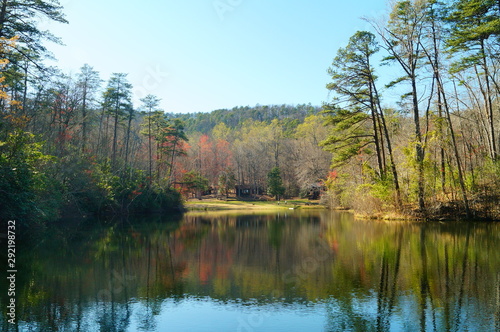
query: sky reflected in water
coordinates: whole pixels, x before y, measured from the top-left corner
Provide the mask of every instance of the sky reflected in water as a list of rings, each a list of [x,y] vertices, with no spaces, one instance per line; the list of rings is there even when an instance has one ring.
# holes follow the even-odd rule
[[[118,225],[92,222],[82,231],[53,231],[31,243],[20,244],[17,290],[17,315],[20,331],[384,331],[494,331],[500,328],[500,288],[499,225],[484,223],[392,223],[356,220],[350,214],[325,211],[289,211],[291,212],[242,214],[233,212],[192,213],[166,219],[130,220]],[[1,331],[15,330],[7,321],[5,308],[0,323]],[[6,308],[6,299],[1,296],[2,307]]]

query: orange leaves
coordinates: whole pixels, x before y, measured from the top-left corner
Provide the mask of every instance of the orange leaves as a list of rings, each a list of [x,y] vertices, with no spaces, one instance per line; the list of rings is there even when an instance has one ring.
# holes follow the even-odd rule
[[[324,184],[327,188],[331,189],[335,184],[337,179],[338,179],[338,172],[335,170],[333,170],[328,173],[327,178]]]
[[[216,144],[216,149],[218,158],[220,159],[220,163],[219,163],[223,168],[224,169],[231,168],[232,166],[232,160],[233,156],[232,152],[230,148],[230,144],[227,140],[219,139]]]
[[[233,157],[229,142],[223,139],[219,139],[214,142],[208,135],[202,135],[198,142],[199,153],[197,157],[198,161],[201,166],[201,173],[208,178],[211,184],[216,184],[221,173],[231,167]]]
[[[16,108],[20,108],[20,103],[12,100],[6,91],[7,85],[3,84],[6,78],[0,75],[0,100],[8,100],[9,104]],[[5,38],[0,38],[0,54],[4,55],[9,52],[9,49],[13,47],[18,39],[16,35],[15,37],[9,39]],[[0,69],[2,69],[9,63],[9,59],[0,59]]]
[[[338,172],[335,170],[331,170],[333,171],[330,171],[328,175],[327,180],[332,181],[334,181],[338,176]]]
[[[143,192],[136,190],[135,189],[132,193],[132,195],[137,196],[144,194],[143,193]]]

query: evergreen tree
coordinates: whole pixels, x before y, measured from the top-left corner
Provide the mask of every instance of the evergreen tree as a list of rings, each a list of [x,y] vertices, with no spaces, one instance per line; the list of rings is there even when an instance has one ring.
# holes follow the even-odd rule
[[[202,176],[199,172],[193,171],[188,171],[190,172],[185,173],[182,179],[182,182],[187,188],[189,190],[196,195],[196,197],[201,199],[201,198],[203,191],[204,191],[208,190],[209,186],[208,185],[208,179]]]
[[[104,106],[107,111],[113,118],[114,125],[113,128],[112,151],[111,160],[112,168],[116,171],[116,165],[118,141],[118,129],[121,122],[126,116],[126,112],[132,108],[131,100],[132,86],[127,79],[127,74],[121,73],[114,73],[109,80],[107,88],[104,94]]]
[[[4,38],[8,39],[16,37],[18,40],[15,47],[16,53],[38,65],[38,61],[37,57],[46,53],[46,49],[42,44],[42,40],[49,40],[54,42],[58,42],[57,38],[47,31],[41,31],[37,26],[39,19],[42,18],[62,23],[67,23],[62,12],[62,8],[57,0],[19,0],[15,1],[9,0],[1,0],[0,5],[0,38]]]
[[[140,100],[143,104],[142,107],[144,111],[147,115],[146,120],[148,122],[144,125],[142,125],[146,127],[146,130],[142,132],[147,136],[148,140],[148,168],[149,180],[151,184],[153,176],[153,171],[152,173],[153,165],[153,155],[152,142],[153,138],[152,123],[152,112],[159,112],[158,106],[161,100],[155,96],[151,95],[147,95],[147,96]]]
[[[336,93],[336,98],[332,104],[325,107],[325,113],[332,117],[339,117],[339,119],[328,119],[327,122],[335,125],[337,134],[333,134],[322,144],[339,156],[335,158],[337,163],[347,162],[350,158],[358,154],[364,146],[371,143],[375,145],[379,177],[384,178],[386,169],[385,155],[381,129],[383,113],[378,110],[378,96],[375,84],[376,77],[371,64],[371,58],[379,49],[373,34],[363,31],[358,31],[351,38],[346,48],[341,48],[328,71],[333,81],[327,85],[328,89]],[[369,135],[364,120],[371,120],[371,135]]]
[[[174,170],[176,157],[185,155],[185,153],[181,146],[182,142],[189,141],[184,131],[184,124],[181,120],[177,119],[173,119],[170,124],[167,128],[164,134],[165,134],[163,147],[170,158],[169,166],[168,179],[168,185],[170,186],[173,181],[172,177]]]
[[[280,200],[280,197],[284,195],[285,191],[285,187],[284,187],[280,169],[279,167],[273,167],[269,173],[268,174],[268,191],[270,195],[275,196],[276,200]]]
[[[11,96],[22,107],[18,109],[16,105],[1,103],[0,108],[4,110],[10,105],[10,112],[16,111],[27,112],[28,85],[35,80],[35,84],[47,69],[42,62],[44,56],[50,55],[43,43],[47,40],[60,44],[58,39],[48,31],[39,30],[38,24],[41,19],[63,23],[67,23],[62,12],[62,8],[56,0],[0,0],[0,40],[3,44],[5,40],[16,40],[8,49],[2,48],[0,57],[8,59],[9,63],[4,70],[6,81]]]

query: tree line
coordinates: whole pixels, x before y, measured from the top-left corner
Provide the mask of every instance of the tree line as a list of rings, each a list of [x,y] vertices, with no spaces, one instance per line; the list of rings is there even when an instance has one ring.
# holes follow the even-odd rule
[[[306,196],[315,186],[319,186],[327,174],[330,166],[331,155],[320,147],[319,143],[327,137],[328,130],[323,124],[323,116],[319,114],[310,114],[302,121],[295,119],[287,118],[281,119],[275,118],[269,121],[262,121],[247,119],[236,127],[230,127],[221,121],[208,133],[194,132],[189,133],[189,140],[186,146],[186,156],[178,160],[180,164],[176,168],[180,173],[188,171],[193,172],[205,179],[203,190],[213,189],[214,193],[222,196],[229,191],[234,191],[235,186],[245,187],[251,197],[268,194],[277,198],[284,197]],[[182,180],[182,174],[177,174],[176,178]]]
[[[378,18],[365,18],[375,33],[363,31],[355,33],[344,48],[339,49],[329,70],[332,81],[327,87],[336,96],[324,108],[332,132],[322,144],[333,154],[333,166],[340,171],[328,182],[333,198],[337,204],[349,205],[372,212],[393,209],[413,212],[424,217],[451,214],[469,217],[499,217],[497,205],[500,191],[500,174],[498,130],[499,126],[499,66],[500,3],[496,1],[455,0],[451,1],[415,0],[394,2],[388,18],[383,22]],[[376,63],[388,65],[400,75],[383,86],[377,72]],[[402,97],[390,103],[381,94],[390,94],[398,91]]]
[[[83,65],[78,74],[70,76],[45,65],[43,60],[48,54],[42,42],[58,38],[37,28],[37,17],[66,23],[61,7],[54,1],[2,1],[0,11],[1,64],[0,123],[0,203],[3,218],[30,216],[37,220],[50,220],[60,216],[62,211],[81,213],[164,211],[180,205],[181,198],[208,193],[226,196],[238,186],[253,195],[268,193],[276,197],[307,196],[312,191],[327,189],[324,200],[331,205],[351,208],[369,213],[396,211],[427,217],[453,215],[488,217],[500,215],[497,205],[500,192],[498,85],[499,52],[498,33],[500,6],[496,1],[455,0],[451,1],[412,0],[394,2],[388,19],[368,18],[373,32],[359,31],[353,35],[346,46],[339,49],[328,71],[331,81],[327,86],[334,97],[321,107],[306,105],[257,105],[203,113],[181,114],[167,113],[159,108],[160,99],[152,94],[144,97],[138,106],[132,104],[132,87],[125,73],[114,73],[105,81],[91,65]],[[388,73],[381,65],[390,65],[392,73]],[[396,70],[399,77],[389,78]]]
[[[270,105],[240,106],[229,109],[221,109],[206,113],[198,113],[176,114],[170,113],[169,116],[178,118],[185,123],[186,132],[190,133],[193,132],[207,133],[211,132],[216,125],[222,122],[229,127],[237,127],[247,120],[251,120],[263,122],[268,122],[274,119],[282,120],[287,119],[293,119],[302,122],[307,116],[320,113],[322,109],[320,106],[312,106],[311,104],[293,105]]]
[[[275,105],[236,108],[208,113],[182,114],[167,113],[159,108],[160,99],[152,94],[144,97],[138,107],[132,104],[132,87],[125,73],[114,73],[105,81],[91,65],[84,64],[76,75],[68,75],[55,68],[46,66],[43,60],[49,54],[43,44],[47,39],[56,43],[58,38],[37,28],[39,17],[67,24],[58,1],[18,2],[3,1],[0,17],[2,95],[0,101],[0,200],[2,218],[23,218],[43,223],[66,214],[127,213],[163,211],[181,206],[181,194],[186,197],[208,191],[227,196],[237,185],[250,187],[253,192],[265,193],[271,180],[274,196],[297,195],[310,183],[320,180],[328,168],[329,156],[317,144],[326,131],[321,125],[318,115],[321,109],[310,105]],[[300,174],[294,169],[301,163]],[[316,164],[319,155],[323,163]]]
[[[140,111],[132,104],[132,87],[125,73],[114,73],[105,83],[91,66],[85,64],[76,76],[66,75],[56,68],[46,66],[43,60],[50,55],[44,45],[46,41],[59,42],[50,32],[38,30],[40,19],[67,23],[58,1],[5,1],[0,2],[0,34],[1,82],[0,107],[0,201],[2,219],[19,218],[42,223],[59,217],[64,214],[123,213],[170,210],[181,206],[180,194],[170,186],[173,162],[181,154],[181,141],[187,140],[182,123],[169,117],[158,109],[158,99],[153,96],[144,97]]]
[[[228,164],[238,182],[271,191],[272,176],[282,177],[285,196],[306,195],[307,191],[316,186],[328,189],[324,199],[330,206],[350,208],[371,214],[394,212],[428,218],[498,218],[500,214],[497,205],[500,195],[499,132],[500,127],[498,99],[500,91],[498,82],[500,2],[491,1],[456,0],[452,1],[415,0],[393,2],[388,17],[365,18],[373,31],[358,31],[351,37],[346,46],[339,49],[327,71],[332,80],[327,86],[334,98],[323,105],[321,113],[316,107],[310,107],[307,113],[301,112],[305,105],[283,117],[274,112],[271,118],[255,117],[268,107],[259,106],[244,110],[246,122],[234,121],[238,108],[201,115],[189,115],[192,151],[183,159],[196,166],[197,172],[209,180],[205,184],[217,187],[217,168],[195,160],[216,160],[216,142],[221,139],[226,142],[233,159]],[[200,138],[192,131],[200,131]],[[330,153],[317,149],[318,145]]]

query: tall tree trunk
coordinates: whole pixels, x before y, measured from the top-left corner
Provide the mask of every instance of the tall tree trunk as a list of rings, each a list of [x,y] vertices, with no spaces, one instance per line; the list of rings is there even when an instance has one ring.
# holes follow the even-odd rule
[[[112,145],[112,154],[111,163],[113,170],[116,166],[116,161],[117,143],[118,123],[118,116],[119,118],[118,109],[118,105],[115,111],[114,122],[113,142]]]
[[[119,81],[116,90],[115,110],[114,123],[113,143],[112,152],[111,165],[114,172],[116,165],[117,144],[118,132],[118,127],[120,111],[120,102],[121,84]]]
[[[149,166],[149,183],[151,186],[152,180],[152,142],[151,123],[151,108],[150,110],[148,120],[148,146]]]
[[[109,112],[107,115],[106,113],[106,118],[104,132],[104,139],[102,140],[102,144],[104,152],[105,159],[106,164],[108,162],[109,154],[109,129],[110,117]]]
[[[441,144],[439,148],[440,156],[440,169],[441,187],[443,194],[446,194],[446,179],[445,156],[445,150],[444,148]],[[444,134],[441,119],[445,118],[443,116],[442,103],[440,90],[438,84],[438,92],[437,97],[438,99],[437,103],[438,109],[438,117],[440,121],[439,128],[439,134],[441,138],[444,138]]]
[[[82,154],[84,154],[85,153],[87,137],[87,84],[85,81],[84,86],[82,100]]]
[[[23,91],[22,106],[22,110],[25,115],[26,115],[27,105],[27,100],[28,82],[28,72],[29,62],[27,61],[25,62],[24,73],[24,82]]]
[[[156,152],[156,170],[157,174],[156,175],[158,185],[160,182],[160,176],[161,158],[161,148],[160,143],[161,142],[157,141]]]
[[[0,38],[6,37],[4,35],[4,31],[3,31],[7,15],[7,8],[9,1],[10,0],[3,0],[2,3],[0,11]]]
[[[369,89],[370,107],[372,123],[373,127],[374,138],[375,148],[376,146],[377,161],[379,169],[379,175],[381,179],[385,179],[385,170],[383,164],[381,148],[379,139],[378,120],[375,102],[374,98],[373,85],[368,81]],[[366,60],[369,68],[369,60],[368,56]],[[372,78],[371,76],[370,74],[370,78]]]
[[[132,110],[129,110],[129,114],[127,128],[125,140],[125,166],[126,168],[128,164],[129,154],[129,146],[131,127],[132,117],[133,115]]]
[[[387,164],[386,147],[385,145],[383,129],[382,120],[380,119],[380,115],[378,112],[377,105],[375,109],[375,114],[377,118],[378,134],[379,134],[380,142],[380,146],[382,157],[382,166],[384,170],[385,175],[387,175],[387,169],[388,171]]]
[[[472,217],[471,213],[464,179],[463,170],[462,164],[456,140],[456,136],[454,130],[453,124],[451,119],[449,107],[442,83],[441,82],[439,74],[436,78],[438,85],[438,90],[442,95],[445,108],[445,112],[448,124],[454,152],[457,165],[459,181],[462,197],[466,212],[468,218]]]
[[[495,161],[498,157],[497,144],[496,139],[494,121],[493,105],[491,93],[490,75],[486,56],[486,52],[484,42],[484,40],[481,40],[481,45],[482,64],[485,74],[486,89],[485,94],[486,94],[485,99],[487,109],[489,126],[491,141],[491,158]]]
[[[177,139],[175,139],[173,145],[169,171],[168,178],[168,186],[170,187],[172,183],[172,177],[174,166],[175,157],[176,153],[177,143],[178,143]]]
[[[101,112],[101,114],[99,124],[98,134],[96,144],[94,148],[96,154],[98,157],[101,152],[102,154],[101,142],[103,134],[102,131],[103,131],[104,113],[104,107]]]
[[[418,202],[419,208],[422,213],[426,214],[425,199],[424,167],[424,151],[421,131],[419,110],[418,101],[416,79],[416,74],[413,68],[411,78],[412,93],[413,113],[415,127],[416,147],[416,155],[418,178]]]
[[[377,88],[373,81],[373,76],[371,79],[378,109],[380,119],[382,123],[383,130],[386,140],[387,147],[389,156],[389,160],[391,168],[393,179],[394,188],[396,193],[396,204],[399,209],[402,206],[401,193],[399,182],[398,174],[396,166],[392,146],[392,142],[389,133],[383,110],[380,104],[380,100]]]

